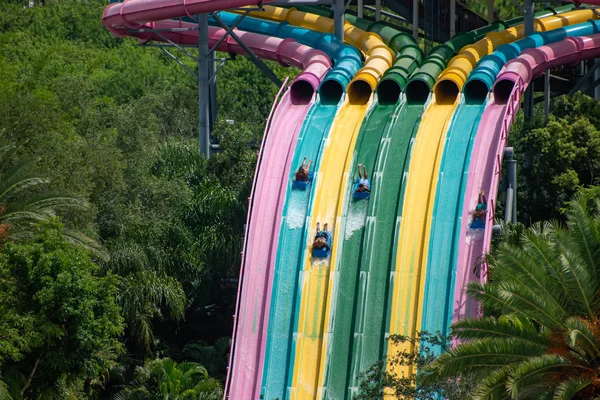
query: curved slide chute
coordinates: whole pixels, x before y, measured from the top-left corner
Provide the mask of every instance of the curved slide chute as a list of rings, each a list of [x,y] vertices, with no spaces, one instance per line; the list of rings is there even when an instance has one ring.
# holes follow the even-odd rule
[[[485,38],[465,47],[450,63],[440,76],[433,89],[434,95],[431,103],[424,114],[415,140],[406,187],[406,196],[404,200],[396,260],[390,320],[390,334],[414,336],[422,327],[424,307],[429,307],[424,299],[432,222],[431,216],[433,212],[439,173],[446,137],[457,107],[464,102],[460,92],[469,72],[473,70],[477,61],[500,45],[523,37],[523,24],[498,32],[488,33]],[[592,10],[579,10],[558,15],[554,15],[536,20],[536,25],[540,30],[544,31],[587,20],[595,15]],[[394,354],[398,351],[413,351],[407,346],[397,346],[392,343],[388,348],[388,353]],[[471,109],[468,114],[471,126],[475,123],[480,112]],[[408,372],[407,367],[389,366],[390,370],[396,373]],[[456,121],[463,126],[467,121]]]
[[[537,48],[525,50],[521,56],[507,63],[498,76],[492,90],[494,98],[483,114],[476,138],[463,201],[465,205],[462,214],[461,236],[459,244],[458,265],[465,267],[458,272],[455,305],[458,309],[457,318],[465,316],[468,310],[463,309],[467,300],[463,285],[468,281],[479,278],[470,275],[474,262],[489,251],[493,221],[493,210],[496,203],[497,190],[502,166],[503,151],[508,139],[508,133],[521,104],[521,97],[533,78],[540,76],[547,69],[561,65],[575,65],[583,60],[600,57],[600,35],[596,34],[577,38],[569,37],[562,41]],[[483,238],[472,243],[468,243],[464,235],[468,228],[465,222],[474,206],[473,199],[481,188],[488,196],[489,215]]]
[[[319,32],[285,23],[277,23],[254,18],[246,17],[239,21],[241,17],[234,13],[222,12],[218,15],[225,23],[231,26],[236,25],[242,30],[275,37],[290,38],[316,49],[323,51],[332,59],[334,65],[322,81],[318,91],[324,103],[337,104],[349,83],[362,66],[362,53],[353,46],[342,43],[332,34]],[[208,21],[216,24],[216,21]]]
[[[383,191],[379,181],[386,162],[375,163],[380,153],[387,155],[390,143],[393,139],[398,116],[404,108],[405,102],[399,91],[388,91],[383,82],[392,73],[392,82],[403,89],[410,74],[420,65],[422,53],[411,36],[379,23],[373,23],[353,17],[346,17],[360,28],[377,33],[396,54],[394,66],[385,73],[377,88],[377,98],[359,132],[346,179],[345,198],[338,206],[339,236],[338,247],[332,256],[333,274],[331,292],[327,301],[326,321],[329,325],[327,340],[320,355],[321,364],[325,363],[324,375],[320,379],[320,386],[326,387],[326,397],[338,399],[351,398],[357,393],[359,373],[380,358],[384,337],[381,329],[376,329],[385,325],[385,314],[381,306],[378,313],[369,314],[368,318],[371,323],[366,330],[363,322],[367,315],[355,311],[365,311],[365,303],[374,301],[374,297],[369,298],[356,292],[366,285],[364,272],[359,275],[365,230],[369,229],[365,224],[371,199],[355,199],[353,195],[357,164],[363,164],[369,173],[372,184],[373,200],[377,200]],[[373,340],[365,341],[365,335]]]
[[[299,294],[291,294],[297,303],[293,305],[294,315],[290,316],[294,327],[290,336],[294,338],[290,352],[286,382],[269,381],[270,376],[281,375],[281,365],[266,363],[265,397],[282,397],[285,392],[289,396],[313,398],[319,390],[318,383],[322,368],[318,356],[323,342],[324,328],[327,318],[326,301],[330,284],[328,263],[315,268],[306,249],[312,240],[313,228],[318,220],[322,225],[327,221],[336,241],[336,217],[341,189],[350,159],[358,131],[371,100],[371,86],[364,92],[350,90],[354,83],[350,83],[348,97],[338,112],[327,140],[322,148],[310,196],[312,215],[307,215],[308,226],[304,227],[305,233],[300,239],[302,252],[296,262],[302,263],[296,269],[298,280],[305,285],[298,288]],[[365,75],[381,77],[384,71],[374,56],[375,52],[371,47],[375,46],[388,52],[386,66],[390,67],[393,57],[391,52],[377,36],[347,25],[346,29],[348,41],[373,57],[368,57],[364,67],[360,71],[353,82],[361,82]],[[325,30],[322,26],[312,25],[314,18],[309,14],[298,12],[290,22],[309,27]],[[278,9],[265,7],[269,19],[277,20]],[[287,265],[287,259],[276,265],[276,273],[293,266]],[[283,255],[297,250],[284,246],[280,251]],[[268,353],[273,357],[286,353],[272,349]],[[272,324],[277,327],[283,326],[274,319]],[[253,15],[265,16],[264,11]],[[279,286],[286,288],[282,281]],[[328,19],[320,18],[320,23]],[[368,99],[363,98],[366,92]],[[301,265],[305,265],[303,273]],[[283,304],[291,304],[283,300]]]
[[[422,331],[448,333],[453,314],[455,319],[467,316],[475,316],[476,308],[474,303],[459,296],[453,309],[455,288],[464,288],[466,274],[472,277],[479,273],[478,267],[472,263],[467,263],[472,269],[459,268],[459,279],[455,278],[457,271],[457,257],[459,249],[473,244],[483,237],[481,230],[467,229],[463,234],[468,243],[459,246],[461,219],[463,212],[463,199],[473,147],[481,116],[486,106],[487,88],[485,82],[492,82],[504,63],[528,48],[535,47],[561,40],[570,35],[580,35],[598,32],[598,21],[591,21],[535,34],[509,44],[502,45],[490,55],[483,57],[468,78],[464,86],[465,102],[459,106],[455,113],[455,119],[448,133],[438,176],[438,185],[434,206],[429,243],[431,249],[427,262],[427,273],[423,304],[423,314]],[[587,16],[584,12],[580,18],[584,21]],[[477,195],[470,202],[477,201]]]

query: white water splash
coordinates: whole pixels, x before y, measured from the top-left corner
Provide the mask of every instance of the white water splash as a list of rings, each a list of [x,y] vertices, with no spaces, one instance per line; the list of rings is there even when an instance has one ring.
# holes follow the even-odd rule
[[[286,220],[288,228],[293,229],[299,229],[304,227],[306,218],[307,210],[307,206],[309,198],[309,191],[293,190],[290,196],[288,207],[288,214]]]
[[[368,206],[368,201],[364,200],[355,201],[353,200],[349,206],[347,214],[345,230],[345,239],[348,240],[352,236],[355,231],[362,229],[365,225],[366,217]]]

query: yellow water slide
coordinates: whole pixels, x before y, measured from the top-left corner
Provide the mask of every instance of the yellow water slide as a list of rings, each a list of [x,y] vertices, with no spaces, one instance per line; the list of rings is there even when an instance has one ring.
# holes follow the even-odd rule
[[[416,137],[413,149],[402,214],[395,269],[390,321],[390,335],[396,334],[414,336],[421,325],[427,259],[432,216],[438,176],[447,130],[459,100],[459,94],[469,74],[476,65],[480,58],[490,53],[499,45],[512,42],[523,37],[524,27],[520,25],[501,32],[491,32],[484,39],[463,48],[459,54],[453,58],[436,83],[432,102],[423,115]],[[539,31],[547,31],[597,18],[593,10],[580,10],[535,20],[535,29]],[[406,345],[396,346],[391,342],[388,347],[388,354],[395,354],[399,351],[413,351]],[[388,366],[389,371],[399,374],[408,373],[408,367]]]
[[[321,398],[327,345],[326,333],[331,313],[331,296],[334,283],[336,261],[341,232],[336,231],[342,216],[346,187],[352,178],[350,169],[355,143],[363,120],[373,98],[373,93],[382,74],[393,64],[394,54],[382,41],[378,35],[361,30],[346,22],[345,27],[345,41],[361,50],[365,56],[365,64],[349,85],[345,102],[340,108],[333,123],[331,132],[322,153],[320,165],[316,173],[313,191],[312,213],[305,253],[305,261],[300,281],[301,294],[296,341],[293,378],[290,393],[291,399],[308,399]],[[291,24],[324,32],[333,32],[334,23],[331,19],[290,9],[265,6],[265,11],[251,12],[253,16],[279,22],[286,21]],[[330,260],[313,260],[310,253],[310,246],[317,221],[323,226],[326,222],[333,233],[333,244]]]

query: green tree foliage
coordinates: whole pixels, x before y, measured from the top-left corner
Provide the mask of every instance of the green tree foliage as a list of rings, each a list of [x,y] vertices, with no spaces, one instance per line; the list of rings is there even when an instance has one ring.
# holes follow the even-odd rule
[[[552,100],[551,107],[551,114],[547,123],[545,123],[538,107],[534,125],[525,125],[521,115],[511,131],[511,141],[518,155],[519,193],[518,205],[521,220],[526,223],[558,218],[563,219],[562,214],[570,198],[581,189],[590,188],[599,183],[600,172],[600,105],[596,100],[578,93],[571,97],[562,96]]]
[[[600,203],[596,200],[590,208],[587,199],[576,198],[568,207],[566,227],[553,223],[536,224],[522,235],[519,245],[504,242],[490,259],[490,280],[486,283],[471,283],[469,293],[482,303],[486,316],[481,319],[469,319],[453,324],[452,335],[464,342],[443,354],[429,366],[425,382],[457,378],[460,374],[475,377],[479,383],[472,396],[476,399],[591,399],[600,396],[600,384],[598,380],[600,360],[600,331],[598,294],[600,289],[600,276],[597,269],[600,264]]]
[[[123,331],[122,319],[116,301],[116,277],[112,275],[100,276],[100,268],[93,263],[83,249],[69,244],[62,233],[62,226],[54,220],[42,223],[36,230],[35,239],[29,244],[7,244],[0,256],[0,325],[2,332],[0,336],[0,370],[8,390],[13,398],[74,398],[100,383],[122,349],[119,338]]]
[[[86,209],[90,206],[86,200],[59,193],[53,193],[45,190],[49,185],[49,180],[30,173],[32,163],[28,159],[17,162],[12,161],[16,150],[13,145],[0,145],[0,246],[9,240],[14,241],[21,241],[33,237],[33,227],[38,223],[54,217],[58,214],[79,209]],[[72,230],[65,230],[65,238],[73,243],[83,245],[92,253],[102,259],[107,259],[107,254],[98,243],[82,234]]]
[[[140,46],[136,40],[114,38],[100,21],[106,0],[46,0],[33,7],[21,0],[0,0],[0,139],[16,145],[15,163],[33,160],[26,173],[45,180],[44,193],[72,193],[74,198],[88,199],[89,207],[61,214],[64,224],[98,240],[111,256],[99,264],[104,274],[114,277],[117,292],[115,296],[126,325],[122,340],[126,350],[111,371],[104,395],[115,394],[112,385],[121,385],[131,378],[136,367],[153,358],[171,355],[178,362],[193,354],[182,352],[187,343],[198,341],[222,350],[217,340],[232,333],[232,321],[247,203],[256,162],[256,152],[277,88],[249,61],[241,56],[227,62],[217,77],[218,116],[212,133],[222,149],[208,161],[198,154],[198,84],[186,71],[157,49]],[[298,72],[267,62],[280,79]],[[220,360],[213,372],[220,378],[226,373]],[[190,68],[196,68],[195,62],[174,50]]]
[[[179,400],[183,399],[198,400],[222,400],[223,392],[221,386],[217,380],[210,378],[206,369],[200,364],[189,362],[178,363],[169,358],[153,360],[147,363],[142,367],[137,368],[132,383],[126,388],[113,397],[117,400]]]
[[[436,360],[441,351],[446,351],[450,348],[451,340],[438,333],[434,335],[427,332],[419,332],[415,338],[401,335],[393,335],[388,339],[397,345],[402,344],[414,350],[410,351],[402,351],[374,364],[360,376],[360,384],[359,393],[355,400],[378,400],[385,398],[384,394],[391,395],[398,399],[409,399],[436,400],[442,398],[449,400],[464,400],[474,387],[474,382],[467,377],[461,376],[457,379],[431,382],[423,384],[421,370]],[[420,372],[406,376],[400,376],[387,370],[388,366],[405,366]]]

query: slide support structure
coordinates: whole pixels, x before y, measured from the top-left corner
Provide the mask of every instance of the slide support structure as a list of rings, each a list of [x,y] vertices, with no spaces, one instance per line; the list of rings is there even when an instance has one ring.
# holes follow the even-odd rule
[[[345,7],[344,0],[335,0],[334,6],[334,34],[343,44],[344,40],[344,35],[345,19],[344,15],[345,11]]]
[[[201,14],[197,16],[198,24],[198,46],[199,50],[198,67],[198,79],[199,117],[199,143],[200,151],[206,158],[210,158],[210,132],[211,134],[210,124],[211,98],[209,93],[210,89],[209,63],[211,62],[209,58],[208,37],[208,14]]]
[[[261,59],[257,57],[254,53],[234,31],[224,22],[220,18],[217,13],[213,13],[212,16],[219,25],[227,31],[228,31],[230,36],[242,47],[249,57],[253,62],[265,76],[271,80],[278,88],[281,88],[282,83],[279,79]]]
[[[512,147],[508,147],[503,151],[507,161],[507,200],[506,202],[507,206],[505,212],[505,221],[507,222],[516,223],[517,217],[516,219],[517,213],[516,214],[517,206],[517,162],[514,158],[514,150]]]
[[[524,0],[524,22],[525,36],[531,36],[534,32],[534,4],[533,0]],[[533,118],[533,114],[534,96],[533,87],[529,87],[525,93],[524,100],[524,110],[525,118],[532,120]]]

